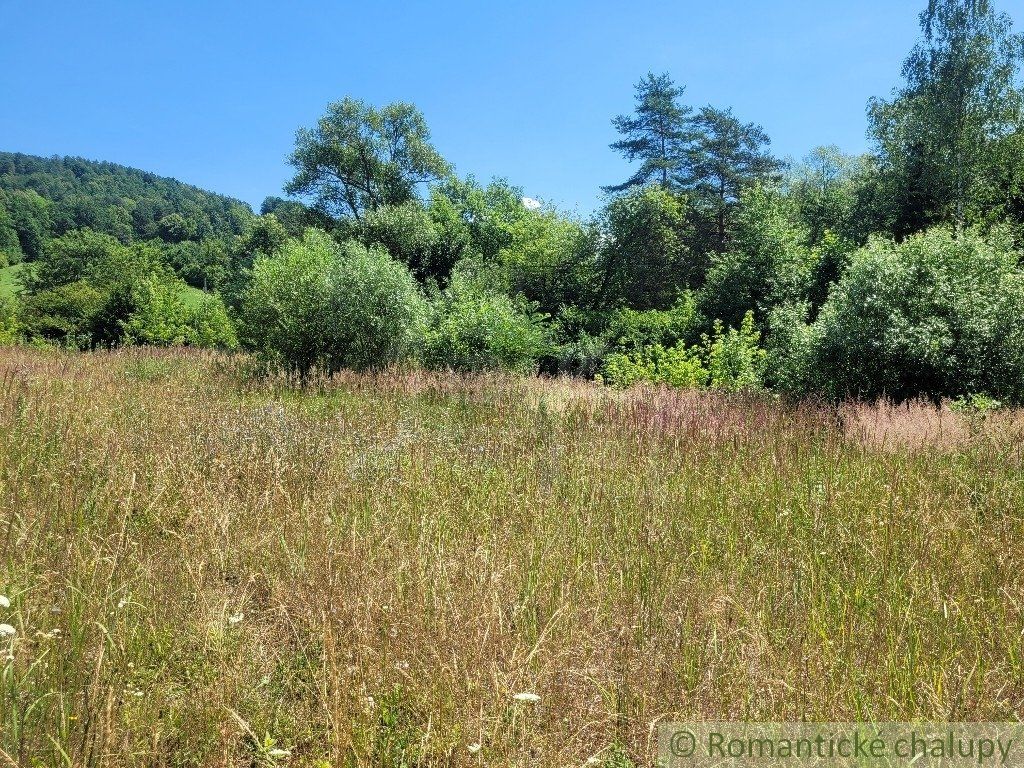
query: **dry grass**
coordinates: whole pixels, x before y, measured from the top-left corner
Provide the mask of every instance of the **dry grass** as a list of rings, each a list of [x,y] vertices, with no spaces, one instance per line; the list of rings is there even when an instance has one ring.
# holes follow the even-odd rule
[[[249,766],[580,765],[622,750],[639,765],[652,763],[651,725],[661,719],[1019,719],[1024,712],[1024,501],[1018,416],[941,441],[920,439],[931,423],[924,407],[903,412],[780,406],[769,401],[651,390],[616,393],[579,383],[395,373],[315,381],[303,392],[285,380],[252,380],[244,362],[203,355],[138,351],[74,356],[5,349],[0,352],[0,591],[13,601],[0,618],[17,629],[0,654],[0,764],[58,766]],[[512,698],[527,690],[541,696],[536,704]]]

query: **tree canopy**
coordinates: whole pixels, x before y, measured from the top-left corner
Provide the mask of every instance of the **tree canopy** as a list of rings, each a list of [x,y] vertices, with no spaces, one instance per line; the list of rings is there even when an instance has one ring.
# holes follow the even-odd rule
[[[296,135],[296,147],[289,161],[297,172],[285,188],[288,193],[309,198],[317,209],[335,217],[352,217],[360,222],[366,213],[387,205],[400,205],[414,198],[419,185],[441,179],[450,173],[450,167],[430,143],[430,133],[422,115],[412,104],[396,103],[378,109],[355,99],[348,98],[330,105],[313,129],[301,128]]]

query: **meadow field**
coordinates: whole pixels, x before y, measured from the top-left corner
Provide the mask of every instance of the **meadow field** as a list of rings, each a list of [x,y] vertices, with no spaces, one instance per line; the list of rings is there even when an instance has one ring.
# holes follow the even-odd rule
[[[925,406],[787,404],[771,398],[640,388],[621,391],[568,380],[394,372],[295,381],[257,376],[248,358],[172,350],[71,353],[0,349],[0,595],[0,752],[0,765],[31,766],[645,766],[654,764],[654,729],[663,720],[1019,720],[1024,713],[1024,413],[1002,410],[983,418]]]

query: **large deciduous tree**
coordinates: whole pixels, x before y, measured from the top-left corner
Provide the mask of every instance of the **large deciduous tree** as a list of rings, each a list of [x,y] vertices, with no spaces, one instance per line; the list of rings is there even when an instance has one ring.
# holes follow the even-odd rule
[[[450,172],[450,167],[430,143],[430,133],[422,115],[412,104],[394,103],[378,109],[359,100],[348,98],[330,105],[313,129],[302,128],[297,133],[295,150],[289,158],[297,173],[285,188],[288,193],[311,199],[317,209],[334,217],[354,219],[361,222],[366,211],[374,211],[383,206],[400,205],[416,197],[418,185],[445,178]]]
[[[701,276],[700,264],[696,263],[686,245],[689,233],[685,196],[661,188],[657,185],[649,185],[612,199],[602,213],[602,228],[605,233],[597,266],[598,278],[596,282],[598,305],[607,308],[626,306],[636,309],[664,309],[672,305],[681,290],[694,284]]]
[[[1012,33],[1012,21],[1004,14],[997,14],[989,0],[931,0],[921,16],[923,39],[915,46],[904,65],[905,86],[896,91],[891,101],[875,99],[869,105],[870,128],[889,179],[896,233],[899,237],[945,220],[964,225],[972,198],[980,193],[976,186],[986,177],[982,170],[993,146],[1020,126],[1022,100],[1016,77],[1024,49],[1022,37]]]
[[[676,86],[667,73],[656,75],[649,73],[636,85],[636,109],[632,115],[621,115],[613,118],[613,126],[624,137],[610,146],[631,162],[640,161],[641,167],[624,183],[603,188],[607,192],[619,192],[655,181],[665,188],[676,186],[685,161],[689,131],[687,121],[692,109],[681,103],[685,88]]]

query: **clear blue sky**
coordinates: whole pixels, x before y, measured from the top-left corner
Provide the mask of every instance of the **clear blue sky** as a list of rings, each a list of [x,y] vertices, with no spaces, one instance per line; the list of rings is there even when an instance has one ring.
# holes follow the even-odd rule
[[[898,81],[902,61],[917,36],[917,16],[926,0],[679,0],[662,2],[607,0],[522,0],[512,3],[453,0],[399,3],[378,1],[157,0],[0,0],[0,150],[73,155],[113,161],[170,176],[259,205],[266,195],[278,194],[290,174],[286,161],[297,126],[312,124],[328,102],[349,95],[380,104],[396,100],[414,101],[426,115],[436,145],[462,175],[505,176],[531,196],[586,213],[599,202],[599,186],[624,180],[628,167],[606,147],[615,137],[609,118],[633,107],[633,84],[647,71],[668,71],[686,87],[690,103],[733,107],[740,118],[764,125],[778,155],[800,157],[816,145],[833,143],[852,153],[867,148],[865,106],[870,95],[886,95]],[[997,0],[997,5],[1024,24],[1024,0]]]

